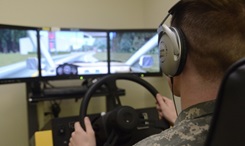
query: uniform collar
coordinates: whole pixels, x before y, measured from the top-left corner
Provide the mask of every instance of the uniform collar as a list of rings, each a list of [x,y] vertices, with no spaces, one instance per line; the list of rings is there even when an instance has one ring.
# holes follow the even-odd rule
[[[188,109],[183,110],[179,115],[176,121],[176,123],[177,123],[184,120],[189,120],[198,118],[206,116],[212,114],[214,111],[215,104],[215,100],[210,101],[204,102],[203,102],[192,106],[187,108]]]

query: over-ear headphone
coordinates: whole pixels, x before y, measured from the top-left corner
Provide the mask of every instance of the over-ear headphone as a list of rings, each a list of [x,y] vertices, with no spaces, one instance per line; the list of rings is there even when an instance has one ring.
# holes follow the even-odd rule
[[[180,74],[184,67],[186,60],[187,54],[187,50],[185,42],[185,37],[181,29],[180,28],[172,27],[173,26],[169,27],[168,26],[164,24],[168,17],[174,13],[179,5],[181,1],[180,1],[174,5],[168,12],[168,14],[164,19],[159,26],[158,31],[158,43],[160,54],[161,67],[164,74],[170,77],[173,77],[179,74]]]

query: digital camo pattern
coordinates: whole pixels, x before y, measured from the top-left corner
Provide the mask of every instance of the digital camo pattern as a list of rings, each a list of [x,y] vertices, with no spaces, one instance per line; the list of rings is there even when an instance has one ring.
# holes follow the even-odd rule
[[[186,109],[181,112],[175,123],[175,126],[164,131],[160,133],[146,138],[134,145],[137,146],[203,146],[205,142],[209,127],[211,121],[212,115],[214,109],[215,103],[214,101],[208,101],[210,102],[206,102],[195,105]]]

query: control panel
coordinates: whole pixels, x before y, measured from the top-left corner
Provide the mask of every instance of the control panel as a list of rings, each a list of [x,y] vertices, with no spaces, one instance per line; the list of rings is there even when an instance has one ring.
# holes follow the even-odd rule
[[[168,128],[170,126],[164,121],[158,120],[158,114],[155,107],[151,107],[153,108],[136,109],[137,112],[139,116],[140,121],[137,127],[137,132],[136,137],[133,137],[134,141],[142,139],[147,136],[152,134],[161,132],[163,130]],[[76,116],[72,117],[56,118],[52,120],[52,133],[54,146],[68,146],[70,137],[72,132],[74,131],[74,124],[75,122],[79,121],[80,117]],[[101,114],[90,114],[92,115],[88,115],[92,123],[97,119],[101,117]]]

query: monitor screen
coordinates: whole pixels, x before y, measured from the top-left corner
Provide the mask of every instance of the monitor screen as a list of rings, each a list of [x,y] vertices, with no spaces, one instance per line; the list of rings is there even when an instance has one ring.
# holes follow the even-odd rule
[[[12,25],[0,25],[0,84],[10,83],[25,82],[25,81],[37,79],[39,77],[38,52],[38,44],[37,40],[38,33],[38,29],[33,27],[28,27]]]
[[[160,76],[161,74],[160,64],[159,59],[159,52],[157,44],[158,40],[157,31],[154,29],[125,29],[123,30],[113,30],[109,32],[110,46],[110,73],[114,74],[117,73],[130,73],[137,74],[143,76]]]
[[[41,63],[41,75],[42,79],[74,79],[83,78],[102,75],[108,74],[109,69],[108,68],[108,35],[107,31],[99,30],[91,30],[56,28],[45,28],[40,31],[40,41]]]

